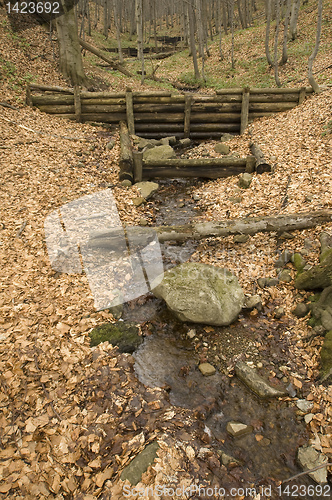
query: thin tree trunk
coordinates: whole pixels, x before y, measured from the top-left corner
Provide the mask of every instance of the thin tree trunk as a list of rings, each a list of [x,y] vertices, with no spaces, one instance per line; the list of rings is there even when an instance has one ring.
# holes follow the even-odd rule
[[[286,11],[285,16],[284,27],[283,40],[282,57],[280,63],[280,65],[285,65],[288,59],[287,45],[288,37],[288,30],[290,18],[291,6],[291,0],[287,0]]]
[[[297,25],[301,0],[293,0],[293,2],[291,10],[291,16],[289,30],[291,40],[295,40],[297,37]]]
[[[135,0],[136,10],[136,15],[137,37],[137,41],[138,57],[141,61],[141,73],[142,71],[141,82],[143,85],[144,81],[144,64],[143,41],[143,0]]]
[[[199,80],[201,77],[198,66],[196,47],[195,40],[195,24],[194,19],[193,0],[189,0],[188,5],[189,28],[190,32],[190,44],[193,60],[195,79]]]
[[[314,49],[308,60],[308,76],[309,82],[314,90],[317,93],[321,91],[320,87],[319,86],[314,78],[312,70],[314,60],[317,55],[319,49],[321,33],[322,20],[323,2],[322,0],[318,0],[318,15],[317,24],[316,41]]]
[[[232,69],[236,68],[235,67],[234,52],[234,0],[230,0],[230,13],[231,31],[232,40],[231,49],[231,61]]]
[[[204,46],[204,36],[203,29],[204,31],[202,17],[201,0],[195,0],[196,8],[197,32],[198,30],[199,51],[200,56],[202,60],[201,73],[203,79],[205,82],[204,65],[205,61]]]
[[[119,22],[119,16],[118,3],[117,5],[118,0],[113,0],[113,1],[114,21],[116,29],[116,34],[118,49],[118,51],[119,61],[121,65],[124,61],[122,50],[121,42],[121,38]]]
[[[272,67],[273,67],[273,62],[270,54],[269,43],[270,32],[271,16],[271,1],[273,0],[266,0],[266,24],[265,45],[265,51],[268,64]]]
[[[281,87],[281,84],[278,73],[278,41],[280,26],[280,0],[276,0],[276,26],[275,30],[274,51],[274,74],[277,87]]]

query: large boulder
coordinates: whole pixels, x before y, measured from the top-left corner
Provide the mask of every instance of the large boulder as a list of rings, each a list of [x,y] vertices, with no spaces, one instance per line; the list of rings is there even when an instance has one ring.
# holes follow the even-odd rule
[[[176,156],[174,149],[171,146],[167,145],[160,145],[162,146],[157,146],[147,150],[143,152],[143,159],[147,161],[152,161],[168,159],[175,158]]]
[[[164,299],[169,309],[182,321],[222,326],[223,325],[228,325],[236,320],[242,308],[244,301],[244,293],[238,282],[237,278],[226,269],[199,263],[184,263],[165,272],[162,281],[154,288],[152,284],[152,292],[159,298]]]

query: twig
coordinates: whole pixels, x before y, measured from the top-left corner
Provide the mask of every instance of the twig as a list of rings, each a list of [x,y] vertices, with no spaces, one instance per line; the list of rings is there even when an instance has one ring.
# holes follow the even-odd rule
[[[21,226],[21,227],[18,232],[17,231],[16,238],[22,237],[21,236],[22,234],[25,229],[26,225],[27,225],[27,221],[24,221]]]
[[[281,482],[283,484],[297,478],[315,471],[328,466],[332,466],[332,462],[326,462],[326,463],[319,465],[311,469],[305,471],[301,473],[295,475]]]
[[[18,110],[20,109],[13,106],[8,103],[4,102],[0,102],[0,104],[1,106],[9,108],[14,110]]]

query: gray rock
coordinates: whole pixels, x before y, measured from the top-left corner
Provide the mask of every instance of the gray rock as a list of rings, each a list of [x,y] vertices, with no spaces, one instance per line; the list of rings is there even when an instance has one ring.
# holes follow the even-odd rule
[[[265,288],[278,285],[279,281],[277,278],[259,278],[257,281],[258,286],[261,288]]]
[[[278,267],[282,267],[286,264],[291,261],[293,254],[294,253],[288,250],[284,250],[286,251],[282,252],[275,264],[275,267],[280,268]]]
[[[144,218],[140,218],[139,223],[140,226],[147,226],[148,224],[148,220]]]
[[[124,187],[128,187],[132,186],[132,182],[130,180],[126,179],[125,178],[122,182],[121,180],[121,185]]]
[[[297,458],[300,464],[304,471],[312,469],[320,465],[322,465],[328,462],[328,458],[320,453],[311,446],[304,446],[299,448],[297,454]],[[309,473],[309,475],[315,482],[319,484],[323,484],[327,482],[327,467],[322,468],[317,470]]]
[[[300,399],[296,401],[296,405],[298,409],[299,409],[303,412],[307,412],[313,408],[313,402],[309,401],[308,401],[305,399]]]
[[[280,319],[285,313],[285,311],[284,307],[279,307],[275,309],[274,314],[274,315],[276,319]]]
[[[230,147],[228,145],[221,143],[217,144],[216,145],[214,148],[214,151],[219,154],[225,155],[229,154],[230,150]]]
[[[332,372],[332,329],[326,333],[323,345],[320,354],[321,360],[320,358],[321,371],[320,369],[321,380],[326,380],[331,378]]]
[[[243,464],[238,460],[236,459],[232,456],[228,454],[222,450],[220,450],[217,452],[220,458],[221,464],[227,467],[233,468],[234,467],[240,466]]]
[[[114,148],[115,144],[116,144],[114,139],[111,139],[106,145],[106,150],[112,150]]]
[[[307,305],[307,304],[302,303],[298,303],[294,310],[292,311],[295,316],[299,318],[305,317],[308,313],[309,312],[309,308]]]
[[[176,156],[175,152],[171,146],[167,145],[160,145],[162,146],[157,146],[147,150],[143,152],[143,160],[147,161],[151,161],[167,159],[176,158]]]
[[[326,232],[322,232],[319,237],[320,245],[321,245],[320,254],[320,262],[324,262],[323,261],[329,252],[329,251],[332,247],[332,235]]]
[[[122,481],[129,480],[130,484],[134,486],[138,484],[141,480],[143,474],[147,471],[148,467],[152,464],[157,456],[157,452],[159,448],[159,444],[155,441],[146,446],[143,451],[138,454],[123,470],[120,477]]]
[[[313,241],[308,238],[305,238],[304,242],[304,246],[307,250],[311,250],[313,245]]]
[[[249,237],[249,235],[245,234],[239,234],[234,236],[233,241],[235,243],[244,243],[248,241]]]
[[[199,201],[201,199],[199,195],[197,194],[193,194],[192,197],[194,201]]]
[[[226,429],[229,434],[234,437],[239,437],[249,433],[253,433],[253,427],[247,425],[240,422],[231,421],[227,423]]]
[[[220,142],[226,142],[230,141],[234,137],[233,135],[228,133],[223,133],[225,134],[222,134],[220,138]]]
[[[141,196],[147,200],[159,189],[159,184],[158,184],[154,182],[146,181],[142,181],[144,182],[139,182],[135,184],[139,191]]]
[[[238,315],[241,311],[244,300],[244,294],[238,282],[237,278],[226,269],[221,268],[210,265],[198,263],[184,263],[165,272],[162,282],[155,287],[152,286],[153,293],[159,298],[164,299],[168,307],[181,321],[185,321],[215,325],[228,325],[237,319]]]
[[[183,148],[186,148],[191,146],[191,139],[187,138],[184,138],[179,140],[179,146]]]
[[[253,310],[251,309],[257,308],[258,312],[262,310],[262,304],[261,297],[258,295],[252,295],[254,296],[246,297],[245,299],[243,308],[246,309]]]
[[[163,145],[170,145],[169,141],[169,137],[165,137],[160,139],[160,144]]]
[[[290,274],[290,271],[286,269],[283,269],[279,275],[279,281],[281,282],[290,283],[292,280],[292,278]]]
[[[145,198],[141,197],[136,197],[132,199],[133,204],[138,207],[139,206],[141,205],[146,201]]]
[[[177,142],[177,140],[175,136],[168,136],[169,144],[170,146],[174,146]]]
[[[261,398],[268,398],[281,397],[285,395],[287,391],[282,391],[275,388],[269,385],[261,376],[257,374],[255,370],[243,362],[238,362],[235,366],[235,372],[238,378],[246,385],[256,394]]]
[[[253,176],[254,175],[246,172],[242,174],[241,174],[238,182],[238,186],[243,189],[245,189],[249,188],[252,181]]]
[[[302,271],[306,265],[307,264],[305,260],[301,254],[297,252],[293,254],[291,260],[297,270],[298,271]]]
[[[202,375],[206,376],[210,376],[215,374],[216,372],[216,370],[214,366],[209,363],[205,362],[206,363],[201,363],[198,367],[198,368],[202,374]]]

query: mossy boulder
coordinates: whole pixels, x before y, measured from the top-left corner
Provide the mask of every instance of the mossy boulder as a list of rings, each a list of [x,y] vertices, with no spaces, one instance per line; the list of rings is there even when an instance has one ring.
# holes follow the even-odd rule
[[[332,285],[332,249],[328,249],[326,253],[322,262],[308,270],[304,271],[297,276],[295,280],[295,287],[299,289],[323,289],[328,287]]]
[[[321,363],[321,369],[320,373],[321,375],[321,379],[324,379],[331,378],[332,374],[332,330],[331,330],[325,335],[325,339],[322,347],[320,357],[321,355],[320,365]]]
[[[299,253],[294,253],[291,258],[292,263],[293,261],[294,266],[298,272],[302,272],[307,263],[306,262],[302,255]]]
[[[142,337],[140,336],[138,327],[133,323],[127,323],[120,321],[113,323],[105,323],[94,328],[89,334],[91,347],[96,346],[99,344],[107,341],[113,345],[118,347],[121,353],[131,353],[135,351],[143,341]]]
[[[328,331],[332,330],[332,286],[324,289],[320,296],[319,301],[312,303],[311,307],[312,315],[315,319],[321,323],[324,328]]]

